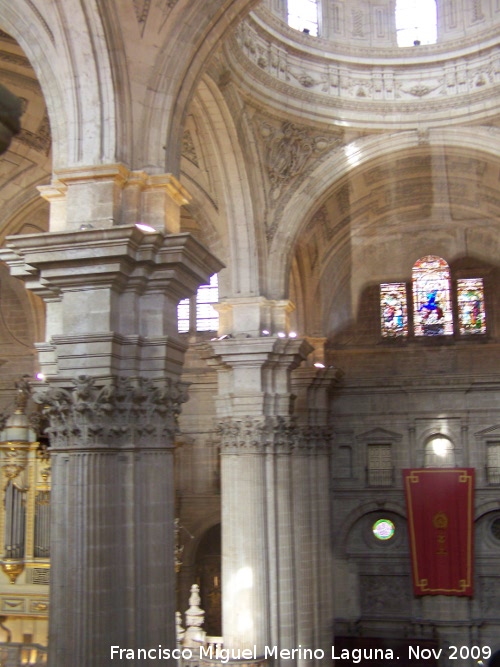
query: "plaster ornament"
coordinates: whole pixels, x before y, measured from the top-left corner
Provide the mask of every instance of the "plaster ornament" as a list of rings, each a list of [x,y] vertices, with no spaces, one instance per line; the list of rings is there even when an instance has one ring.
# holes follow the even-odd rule
[[[182,146],[182,156],[184,157],[197,167],[199,167],[199,163],[194,143],[191,134],[189,130],[185,130],[183,135]]]
[[[132,0],[136,17],[138,22],[141,27],[141,36],[142,36],[149,12],[151,3],[151,0]]]

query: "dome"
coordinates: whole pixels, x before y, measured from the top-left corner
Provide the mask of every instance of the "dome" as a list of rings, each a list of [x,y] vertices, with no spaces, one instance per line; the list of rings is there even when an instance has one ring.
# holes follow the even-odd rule
[[[232,40],[225,47],[227,69],[234,70],[241,85],[261,103],[308,115],[310,119],[346,126],[410,129],[429,124],[434,126],[473,120],[481,121],[496,112],[500,66],[500,55],[498,51],[500,14],[489,2],[477,3],[467,9],[437,0],[436,41],[432,44],[421,43],[408,48],[398,46],[395,0],[345,2],[341,0],[318,0],[318,36],[287,24],[287,0],[265,0],[241,23]]]

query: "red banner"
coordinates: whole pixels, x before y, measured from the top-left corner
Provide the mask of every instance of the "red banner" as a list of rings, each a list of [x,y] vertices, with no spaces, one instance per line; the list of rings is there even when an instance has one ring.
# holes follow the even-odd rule
[[[473,516],[474,468],[427,468],[403,470],[408,514],[408,526],[412,562],[414,595],[440,595],[473,596]]]

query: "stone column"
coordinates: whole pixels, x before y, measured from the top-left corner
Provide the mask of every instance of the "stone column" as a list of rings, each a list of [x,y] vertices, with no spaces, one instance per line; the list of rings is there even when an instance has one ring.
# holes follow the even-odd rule
[[[302,490],[303,497],[297,500],[295,513],[296,519],[298,545],[301,555],[297,589],[299,622],[299,638],[302,645],[312,645],[325,652],[325,659],[305,664],[319,666],[325,663],[333,641],[333,596],[334,576],[332,567],[331,498],[331,449],[332,429],[329,413],[330,394],[342,376],[342,372],[334,368],[318,369],[311,367],[297,369],[294,374],[292,387],[298,398],[295,405],[299,436],[294,458],[296,486]]]
[[[28,287],[47,301],[47,341],[38,345],[45,385],[37,398],[49,417],[53,472],[52,489],[51,597],[49,640],[49,664],[53,667],[117,664],[138,665],[176,665],[176,661],[164,659],[158,648],[175,649],[174,498],[172,448],[181,404],[187,399],[186,388],[179,380],[185,348],[176,335],[176,304],[191,293],[222,265],[189,234],[144,233],[134,225],[11,237],[2,257]],[[138,654],[139,649],[153,650],[148,658]],[[111,646],[119,647],[112,657]]]
[[[317,454],[328,450],[324,434],[318,426],[314,432],[299,426],[293,416],[293,398],[290,385],[291,373],[312,349],[306,342],[287,337],[284,330],[281,336],[239,337],[211,343],[219,376],[219,391],[217,402],[221,440],[222,538],[223,631],[224,645],[236,659],[239,651],[255,649],[257,659],[268,653],[268,664],[288,666],[324,665],[329,658],[324,635],[318,628],[331,628],[332,617],[317,619],[326,610],[323,602],[316,608],[330,582],[321,581],[316,570],[318,559],[316,548],[328,549],[329,524],[318,532],[317,506],[328,506],[328,465]],[[307,654],[303,649],[326,651],[324,656]],[[279,654],[283,650],[296,650],[294,654]],[[320,514],[322,521],[328,516],[328,509]]]

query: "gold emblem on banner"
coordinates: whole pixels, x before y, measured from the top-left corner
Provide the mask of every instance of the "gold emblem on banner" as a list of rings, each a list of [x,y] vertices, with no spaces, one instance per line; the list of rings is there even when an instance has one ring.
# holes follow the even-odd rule
[[[447,528],[448,526],[448,516],[443,512],[438,512],[434,515],[433,520],[433,524],[436,529],[443,530]]]
[[[433,523],[434,527],[438,530],[437,541],[437,548],[436,555],[447,555],[446,542],[445,531],[448,527],[448,517],[445,512],[437,512],[433,518]]]

